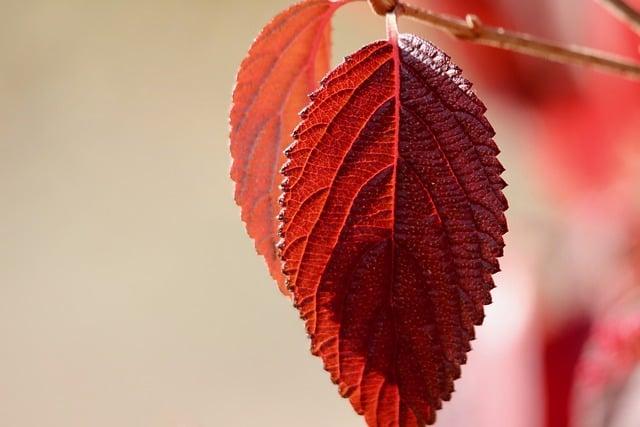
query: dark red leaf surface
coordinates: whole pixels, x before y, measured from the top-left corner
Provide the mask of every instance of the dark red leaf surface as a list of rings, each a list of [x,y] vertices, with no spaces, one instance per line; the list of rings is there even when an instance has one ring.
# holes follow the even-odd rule
[[[365,46],[324,78],[320,89],[312,95],[312,104],[302,112],[303,121],[294,133],[295,141],[286,151],[288,160],[284,167],[280,249],[289,286],[312,341],[312,352],[320,357],[340,391],[371,426],[420,426],[433,423],[443,400],[449,400],[474,335],[474,325],[481,324],[493,285],[492,274],[499,270],[497,259],[503,254],[503,235],[506,231],[504,184],[492,127],[484,117],[485,105],[470,91],[470,85],[442,51],[417,37],[392,31],[390,39]]]
[[[235,200],[242,210],[242,218],[246,223],[248,234],[254,239],[257,251],[265,257],[272,276],[277,280],[282,291],[286,293],[280,262],[276,254],[278,198],[280,193],[278,172],[284,161],[283,149],[292,142],[290,135],[299,119],[298,114],[307,101],[307,94],[316,88],[321,77],[328,71],[330,62],[330,20],[336,9],[349,1],[308,0],[295,5],[283,12],[264,28],[251,47],[239,70],[233,96],[233,105],[230,117],[231,128],[230,147],[233,160],[231,176],[236,183]]]

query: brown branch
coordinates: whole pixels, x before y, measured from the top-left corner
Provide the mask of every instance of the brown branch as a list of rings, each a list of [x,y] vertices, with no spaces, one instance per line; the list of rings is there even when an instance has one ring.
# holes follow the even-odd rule
[[[560,63],[578,65],[589,67],[635,80],[640,80],[640,63],[629,58],[585,47],[572,45],[566,45],[536,37],[531,35],[483,25],[476,16],[468,15],[465,20],[450,15],[435,13],[412,6],[403,2],[398,2],[395,11],[398,15],[402,15],[416,19],[433,27],[449,33],[458,38],[472,42],[512,51]]]
[[[381,16],[383,16],[393,11],[398,3],[398,0],[367,0],[374,11],[374,12]]]
[[[629,4],[622,0],[598,0],[601,5],[606,8],[615,16],[620,20],[628,25],[634,31],[640,35],[640,12],[631,7]]]

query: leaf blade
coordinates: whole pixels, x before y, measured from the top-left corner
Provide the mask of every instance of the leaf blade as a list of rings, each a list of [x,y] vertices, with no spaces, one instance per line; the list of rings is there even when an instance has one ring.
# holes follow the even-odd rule
[[[506,232],[504,188],[491,126],[483,116],[485,108],[443,52],[414,36],[401,35],[395,40],[376,42],[362,48],[324,78],[294,135],[296,141],[285,151],[288,159],[284,167],[281,256],[294,298],[312,341],[312,353],[321,357],[334,382],[370,425],[425,425],[433,422],[442,400],[448,400],[474,334],[474,326],[482,322],[484,304],[490,302],[491,274],[497,271]]]
[[[239,70],[233,94],[233,103],[230,115],[230,149],[233,161],[230,174],[235,183],[235,201],[241,207],[242,219],[246,224],[248,234],[254,239],[257,252],[265,257],[271,275],[277,281],[281,292],[287,294],[275,245],[277,241],[277,220],[279,189],[278,171],[284,161],[283,149],[290,143],[290,134],[297,123],[299,110],[306,104],[306,95],[317,86],[317,82],[328,71],[330,59],[330,21],[335,10],[350,0],[333,2],[329,0],[307,0],[294,5],[277,16],[264,28],[252,45]]]

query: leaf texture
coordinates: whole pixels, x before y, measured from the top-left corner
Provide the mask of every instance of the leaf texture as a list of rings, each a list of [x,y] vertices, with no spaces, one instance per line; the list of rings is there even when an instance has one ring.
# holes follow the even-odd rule
[[[286,150],[282,200],[280,249],[289,288],[312,341],[312,353],[320,357],[340,391],[371,426],[421,426],[433,423],[443,400],[449,400],[474,335],[474,325],[481,324],[493,285],[492,274],[499,270],[497,259],[502,255],[506,229],[503,168],[497,159],[499,151],[493,140],[494,131],[484,116],[485,108],[444,52],[411,34],[394,35],[387,41],[379,41],[362,48],[324,78],[318,91],[311,95],[312,102],[301,114],[303,120],[294,133],[295,142]]]
[[[330,68],[330,20],[336,9],[349,1],[307,0],[293,6],[280,14],[264,28],[251,47],[238,72],[230,118],[231,129],[230,148],[233,161],[230,174],[235,183],[235,200],[241,209],[248,233],[254,239],[257,252],[265,257],[271,274],[277,281],[283,293],[287,293],[281,271],[281,265],[276,253],[278,200],[280,193],[278,172],[284,161],[283,149],[292,142],[290,135],[298,121],[298,113],[307,102],[307,94],[317,87],[319,80]]]

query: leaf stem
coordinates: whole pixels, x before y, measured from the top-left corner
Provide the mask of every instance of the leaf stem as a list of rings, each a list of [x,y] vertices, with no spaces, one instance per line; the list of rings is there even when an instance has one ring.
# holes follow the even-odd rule
[[[437,29],[447,32],[456,37],[471,42],[508,50],[556,62],[589,67],[630,79],[640,81],[640,63],[625,57],[585,47],[573,45],[566,45],[527,34],[507,30],[503,28],[486,26],[474,15],[467,15],[465,20],[449,15],[437,13],[419,8],[400,1],[394,10],[399,16],[403,15],[420,21]]]
[[[398,35],[398,31],[397,18],[395,12],[389,12],[386,16],[386,23],[387,37],[389,41],[397,42]]]
[[[636,10],[623,0],[598,0],[601,5],[607,9],[620,20],[625,23],[634,31],[640,35],[640,12]]]

